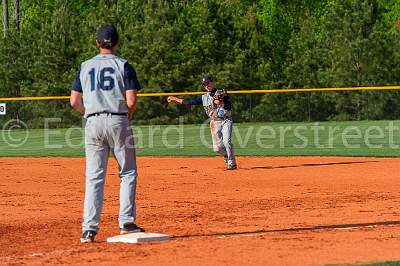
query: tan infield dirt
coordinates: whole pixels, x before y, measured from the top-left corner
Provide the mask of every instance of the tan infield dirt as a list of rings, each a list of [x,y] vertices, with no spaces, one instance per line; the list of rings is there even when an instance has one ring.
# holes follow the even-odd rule
[[[80,244],[84,185],[85,158],[0,158],[0,265],[41,265],[45,264],[84,265],[316,265],[351,263],[365,263],[400,259],[400,158],[310,157],[238,157],[239,170],[227,171],[221,157],[199,158],[167,158],[139,157],[138,162],[139,173],[137,192],[137,223],[148,231],[169,234],[173,240],[163,242],[139,244],[106,244],[106,238],[118,234],[119,182],[116,162],[110,158],[106,182],[104,207],[100,230],[93,244]]]

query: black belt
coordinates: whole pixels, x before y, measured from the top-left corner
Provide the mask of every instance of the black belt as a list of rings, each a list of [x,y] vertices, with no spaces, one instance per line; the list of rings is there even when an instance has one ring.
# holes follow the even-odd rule
[[[211,120],[216,121],[223,121],[231,118],[231,116],[225,116],[223,117],[210,117]]]
[[[94,113],[90,114],[85,118],[88,118],[94,116],[98,116],[102,114],[112,115],[121,116],[125,116],[128,114],[126,113],[116,113],[104,112],[100,112],[98,113]]]

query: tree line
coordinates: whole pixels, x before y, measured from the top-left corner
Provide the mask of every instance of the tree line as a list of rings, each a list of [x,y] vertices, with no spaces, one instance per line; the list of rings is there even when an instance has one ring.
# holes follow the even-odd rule
[[[270,89],[389,85],[400,85],[400,3],[396,0],[226,0],[173,0],[165,1],[111,0],[87,1],[69,0],[2,0],[2,33],[0,39],[0,58],[4,65],[0,69],[0,97],[69,95],[71,84],[80,62],[96,55],[95,35],[99,25],[112,22],[118,28],[121,40],[119,54],[130,61],[135,67],[144,92],[166,92],[201,91],[200,80],[205,73],[213,75],[218,87],[232,90],[243,89]],[[309,121],[381,119],[398,119],[400,115],[400,95],[399,91],[375,92],[322,92],[233,96],[235,121]],[[61,117],[64,124],[79,123],[81,117],[71,110],[66,101],[46,101],[42,102],[15,102],[9,104],[8,118],[18,118],[34,126],[43,126],[43,117]],[[136,123],[176,123],[181,116],[185,123],[197,123],[204,120],[204,114],[199,109],[167,104],[164,98],[140,98],[140,110],[136,117]]]

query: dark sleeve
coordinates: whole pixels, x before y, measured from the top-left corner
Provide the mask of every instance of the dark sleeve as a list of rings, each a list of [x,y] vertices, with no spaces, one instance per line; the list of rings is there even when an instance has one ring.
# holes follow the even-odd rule
[[[140,90],[141,88],[140,84],[137,78],[136,72],[132,65],[127,62],[126,62],[124,66],[124,82],[125,90]]]
[[[72,85],[72,90],[82,93],[82,87],[80,77],[81,67],[79,67],[78,71]]]
[[[187,105],[201,105],[202,103],[202,96],[200,95],[201,96],[196,96],[188,99],[184,99],[182,103],[182,104]]]
[[[232,107],[232,105],[230,97],[228,94],[225,94],[224,98],[223,96],[224,109],[228,111],[230,111]]]

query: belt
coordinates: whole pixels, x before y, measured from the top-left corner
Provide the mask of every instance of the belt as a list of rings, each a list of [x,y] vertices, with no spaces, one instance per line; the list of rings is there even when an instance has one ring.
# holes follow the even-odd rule
[[[128,114],[126,113],[116,113],[104,112],[100,112],[98,113],[94,113],[90,114],[85,118],[88,118],[94,116],[98,116],[103,114],[115,116],[125,116]]]
[[[231,116],[227,116],[225,117],[211,117],[210,119],[213,121],[223,121],[231,118]]]

